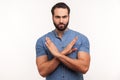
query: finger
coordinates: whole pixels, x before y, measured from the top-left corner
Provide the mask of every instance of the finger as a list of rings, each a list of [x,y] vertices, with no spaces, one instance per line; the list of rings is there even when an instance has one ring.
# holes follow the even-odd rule
[[[45,38],[47,42],[48,41],[51,39],[48,37]]]
[[[72,50],[71,50],[67,53],[72,53]]]
[[[52,42],[49,37],[46,37],[46,41],[48,44]]]
[[[77,48],[73,48],[68,52],[71,53],[77,50]]]
[[[46,39],[46,42],[45,43],[48,48],[49,46],[51,42],[50,43],[50,38],[48,37],[44,38]]]
[[[75,43],[78,39],[77,35],[73,40],[73,43]]]
[[[72,47],[76,42],[78,39],[77,35],[71,42],[72,43],[70,43]]]
[[[76,41],[78,40],[78,36],[75,37]]]
[[[76,51],[78,49],[76,48],[72,48],[72,52]]]
[[[53,42],[51,41],[49,37],[46,37],[46,44],[49,48],[51,45],[51,47],[55,46]]]
[[[48,47],[49,46],[47,42],[45,42],[45,45]]]

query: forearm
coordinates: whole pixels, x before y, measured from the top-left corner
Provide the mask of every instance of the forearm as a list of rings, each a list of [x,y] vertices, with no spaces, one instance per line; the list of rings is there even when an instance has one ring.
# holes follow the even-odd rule
[[[44,63],[38,65],[39,67],[38,67],[40,75],[44,77],[45,77],[55,70],[59,64],[60,62],[57,58],[53,58],[52,60],[44,62]],[[39,65],[40,65],[41,66],[39,66]]]
[[[87,67],[85,63],[84,62],[84,61],[76,59],[68,58],[70,57],[63,55],[58,56],[60,57],[56,57],[69,68],[75,71],[78,71],[82,73],[86,73],[88,69],[88,65]]]
[[[55,57],[61,62],[65,64],[66,66],[75,71],[80,71],[78,72],[86,73],[89,67],[90,59],[90,57],[87,52],[87,55],[86,52],[80,52],[77,57],[79,58],[77,59],[73,59],[68,57],[67,55],[72,53],[73,52],[77,50],[77,48],[72,48],[76,42],[77,41],[77,37],[76,37],[65,47],[63,51],[59,52],[57,48],[54,44],[50,39],[51,38],[46,37],[46,45],[49,50],[50,50],[51,54]]]

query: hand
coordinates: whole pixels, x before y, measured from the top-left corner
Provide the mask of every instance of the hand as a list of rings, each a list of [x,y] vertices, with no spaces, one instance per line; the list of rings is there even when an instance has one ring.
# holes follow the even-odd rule
[[[46,37],[46,42],[45,43],[47,47],[50,51],[53,56],[55,56],[55,57],[60,55],[60,53],[55,45],[50,39],[49,37]]]
[[[77,35],[67,46],[61,53],[62,54],[67,55],[77,50],[77,48],[72,48],[76,42],[78,38]]]

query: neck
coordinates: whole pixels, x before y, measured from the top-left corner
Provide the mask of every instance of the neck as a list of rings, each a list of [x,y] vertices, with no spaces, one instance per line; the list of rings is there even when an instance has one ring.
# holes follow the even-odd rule
[[[68,30],[68,28],[63,31],[60,31],[56,29],[57,30],[55,30],[59,38],[62,38],[63,35],[66,30]]]

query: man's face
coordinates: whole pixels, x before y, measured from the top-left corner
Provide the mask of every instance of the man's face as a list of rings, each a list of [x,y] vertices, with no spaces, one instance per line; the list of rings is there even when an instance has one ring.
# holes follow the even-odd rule
[[[69,21],[69,17],[68,10],[65,8],[66,9],[62,8],[55,8],[53,18],[53,22],[57,30],[62,31],[63,31],[67,28]]]

